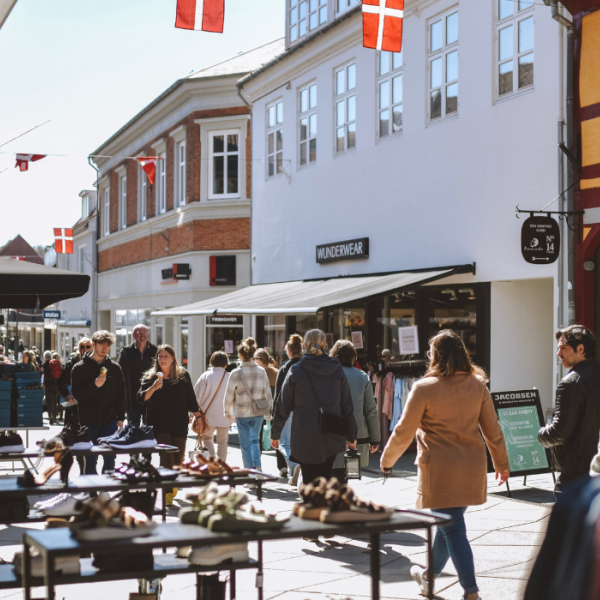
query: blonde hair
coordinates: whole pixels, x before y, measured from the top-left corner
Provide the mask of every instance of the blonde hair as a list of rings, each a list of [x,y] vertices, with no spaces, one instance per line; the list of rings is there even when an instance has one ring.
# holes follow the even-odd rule
[[[292,334],[286,344],[285,349],[293,356],[299,356],[302,352],[302,345],[303,341],[301,336],[298,334]]]
[[[179,364],[176,358],[174,349],[169,344],[165,344],[158,347],[154,360],[153,365],[149,370],[145,372],[142,378],[143,381],[147,381],[157,375],[157,373],[162,371],[159,365],[158,356],[161,351],[166,351],[173,359],[170,370],[169,377],[169,381],[172,385],[178,383],[185,371]]]
[[[249,337],[240,344],[237,348],[238,353],[240,357],[247,361],[252,360],[257,350],[255,341],[253,338]]]
[[[325,333],[318,329],[312,329],[306,333],[303,341],[305,354],[312,354],[320,357],[326,351],[327,347],[326,338]]]
[[[259,360],[263,363],[268,366],[273,360],[267,350],[260,348],[254,354],[254,360],[258,359]]]
[[[52,355],[52,359],[57,360],[62,364],[62,361],[60,355],[58,353],[54,352]]]

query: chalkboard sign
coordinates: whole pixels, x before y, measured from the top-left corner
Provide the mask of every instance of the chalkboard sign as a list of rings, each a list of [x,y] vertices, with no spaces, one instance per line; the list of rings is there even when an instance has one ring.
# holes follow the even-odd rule
[[[503,392],[495,392],[491,394],[496,412],[504,435],[509,459],[509,465],[511,476],[520,475],[530,475],[551,472],[551,464],[550,453],[538,442],[538,433],[544,422],[539,393],[537,389]]]

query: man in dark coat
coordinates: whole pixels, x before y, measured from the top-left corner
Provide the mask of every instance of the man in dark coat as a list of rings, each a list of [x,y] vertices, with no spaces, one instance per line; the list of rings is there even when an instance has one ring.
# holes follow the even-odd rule
[[[135,326],[133,331],[134,343],[130,346],[124,347],[121,351],[118,360],[125,378],[127,394],[127,419],[129,424],[139,427],[144,417],[144,413],[145,407],[137,401],[137,395],[140,388],[142,375],[151,368],[156,357],[157,351],[157,347],[148,341],[148,330],[146,326],[140,324]]]
[[[571,369],[557,386],[555,415],[552,422],[540,430],[538,438],[543,447],[552,449],[554,468],[560,472],[555,489],[559,493],[566,484],[588,475],[591,461],[597,452],[600,428],[600,365],[596,359],[596,341],[592,332],[580,325],[573,325],[557,331],[558,355],[564,367]]]

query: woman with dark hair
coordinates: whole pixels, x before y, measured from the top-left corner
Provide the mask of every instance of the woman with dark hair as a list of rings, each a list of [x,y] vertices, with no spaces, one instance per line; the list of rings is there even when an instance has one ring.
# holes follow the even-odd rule
[[[332,474],[332,468],[336,455],[350,447],[356,448],[356,437],[357,429],[349,384],[343,369],[338,360],[330,357],[325,352],[327,347],[325,333],[317,329],[306,332],[303,343],[303,355],[300,361],[293,365],[283,384],[280,400],[276,408],[271,435],[273,448],[278,448],[282,430],[290,414],[294,413],[291,428],[291,459],[300,464],[303,481],[309,483],[319,476],[329,479]]]
[[[434,576],[438,577],[450,557],[454,563],[466,600],[480,599],[476,582],[472,550],[467,538],[464,514],[468,506],[484,504],[487,499],[487,464],[485,444],[480,435],[481,430],[490,451],[500,485],[509,478],[509,463],[504,439],[487,386],[484,370],[472,364],[462,339],[451,330],[443,330],[430,340],[430,348],[427,354],[430,364],[424,378],[413,385],[402,415],[381,457],[381,469],[387,473],[411,444],[416,434],[418,451],[416,463],[418,467],[417,508],[427,508],[453,516],[453,525],[438,528],[434,543]],[[411,568],[411,575],[418,583],[424,596],[428,593],[430,582],[426,579],[426,570],[416,565]]]
[[[331,351],[331,356],[336,358],[340,361],[349,383],[354,410],[354,416],[358,427],[357,438],[357,449],[360,454],[360,461],[361,467],[367,467],[369,463],[369,454],[378,451],[381,439],[378,415],[371,382],[367,374],[354,366],[357,360],[357,354],[354,346],[349,340],[338,340],[334,345]],[[340,452],[337,456],[333,465],[333,474],[341,483],[346,483],[344,453]]]
[[[38,370],[36,361],[34,353],[28,350],[24,350],[22,353],[22,362],[18,363],[20,371],[36,371]]]

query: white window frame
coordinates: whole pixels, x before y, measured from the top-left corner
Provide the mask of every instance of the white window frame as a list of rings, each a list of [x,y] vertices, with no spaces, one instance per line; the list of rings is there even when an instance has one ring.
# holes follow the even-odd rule
[[[530,0],[495,0],[496,34],[496,53],[495,86],[497,99],[504,99],[532,89],[535,83],[535,37],[534,2]],[[519,40],[520,36],[519,23],[531,18],[533,22],[533,47],[519,52]],[[519,68],[520,60],[531,54],[533,58],[533,82],[519,87]],[[502,66],[507,65],[512,62],[512,90],[500,94],[500,70]],[[501,32],[509,27],[512,27],[512,53],[509,57],[500,55]],[[509,2],[513,10],[511,14],[501,18],[501,5]]]
[[[377,71],[378,75],[377,96],[378,107],[377,116],[377,138],[381,140],[402,133],[403,101],[403,53],[380,51],[377,55]],[[395,111],[400,114],[400,125],[395,129],[394,116]],[[387,132],[383,133],[383,124],[385,112],[388,112],[387,124]],[[385,67],[389,70],[384,71]]]
[[[334,95],[333,110],[333,118],[334,132],[333,139],[335,155],[340,155],[356,149],[356,87],[357,71],[356,62],[353,61],[344,65],[334,69],[333,80],[333,91]],[[338,130],[344,129],[344,149],[338,149]],[[342,88],[345,91],[339,92],[338,85],[338,80],[342,71],[344,80]],[[353,146],[349,146],[349,134],[352,130],[354,134]],[[341,103],[343,103],[343,120],[338,119]],[[351,85],[350,80],[352,71],[354,79],[353,87],[348,87]],[[354,115],[350,114],[353,105]]]
[[[146,173],[143,169],[141,164],[138,161],[138,179],[137,184],[138,206],[137,214],[138,218],[138,222],[144,222],[147,218],[147,184],[148,182]]]
[[[219,199],[237,199],[241,198],[241,192],[242,182],[241,177],[242,169],[241,160],[242,150],[241,145],[243,139],[241,129],[229,129],[227,130],[214,130],[208,132],[208,199],[212,200]],[[222,156],[224,159],[224,184],[226,184],[228,176],[228,164],[227,157],[237,155],[238,192],[234,193],[215,193],[213,185],[214,171],[214,156]],[[227,148],[227,135],[237,135],[238,139],[238,148],[237,152],[230,152]],[[214,154],[214,138],[218,136],[224,136],[224,152]]]
[[[317,108],[318,92],[317,83],[314,81],[298,89],[298,92],[298,149],[298,168],[303,168],[317,163]],[[314,146],[314,156],[311,150],[311,146]]]
[[[458,7],[455,7],[433,18],[428,21],[428,36],[427,34],[428,52],[427,72],[428,80],[428,94],[427,98],[428,112],[428,118],[430,123],[442,121],[447,118],[455,117],[459,112],[459,74],[458,72],[460,60],[459,54],[457,54],[457,74],[456,78],[448,79],[447,68],[448,56],[455,52],[459,53],[459,42],[460,34],[459,32],[456,41],[447,42],[448,18],[456,14],[458,18],[459,30],[460,33],[460,17]],[[440,48],[432,50],[432,29],[434,25],[441,22],[442,24],[442,43]],[[457,88],[457,104],[456,109],[451,112],[447,113],[447,98],[448,88],[455,85]],[[441,58],[441,85],[432,85],[432,63]],[[432,94],[438,91],[441,93],[441,115],[432,117]]]
[[[322,25],[326,24],[328,12],[327,0],[285,0],[287,7],[288,36],[290,44],[292,44],[303,38],[309,33],[317,29]]]
[[[65,269],[69,271],[71,271],[72,263],[71,257],[72,259],[72,254],[65,254]]]
[[[86,219],[89,215],[90,214],[89,207],[89,197],[87,194],[82,197],[82,219]]]
[[[271,180],[284,172],[283,159],[283,101],[281,98],[267,105],[266,110],[266,154],[267,158],[266,163],[266,178]],[[278,133],[281,140],[281,147],[279,150],[277,145]],[[270,118],[273,109],[275,116],[274,122]],[[272,152],[269,143],[272,136],[273,141]],[[273,163],[273,167],[272,174],[270,167]]]
[[[335,0],[335,12],[337,15],[341,14],[346,11],[353,6],[358,3],[358,0]]]
[[[108,186],[102,190],[103,196],[102,217],[103,227],[103,235],[107,237],[110,233],[110,187]]]
[[[123,230],[127,228],[127,174],[124,174],[119,177],[119,229]]]
[[[78,249],[78,269],[80,273],[85,273],[85,257],[86,245],[81,245]]]
[[[186,203],[186,140],[183,140],[175,143],[174,151],[175,149],[175,206],[184,206]]]
[[[164,152],[159,155],[159,159],[157,162],[157,189],[156,194],[157,210],[157,214],[164,214],[166,211],[166,207],[167,203],[166,194],[167,189],[166,186],[166,153]]]

